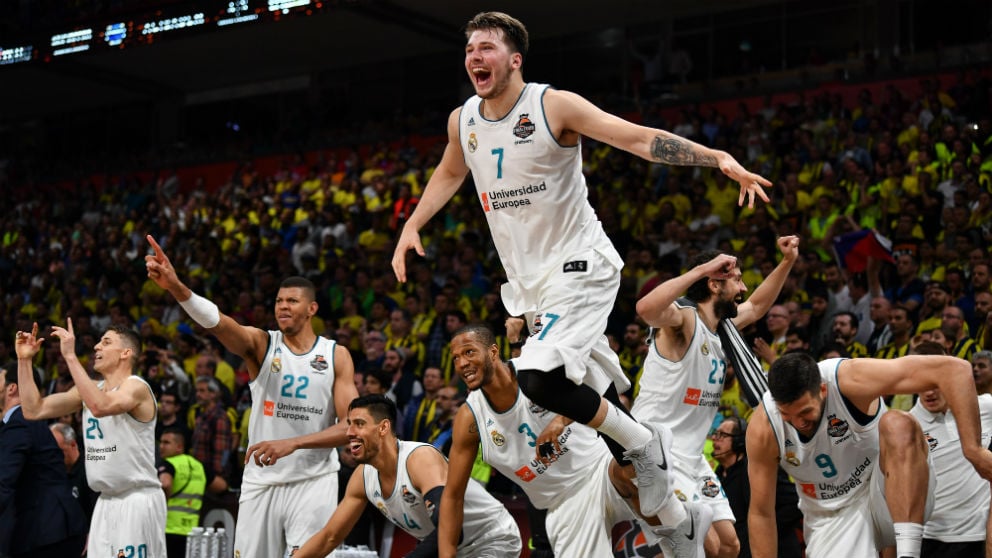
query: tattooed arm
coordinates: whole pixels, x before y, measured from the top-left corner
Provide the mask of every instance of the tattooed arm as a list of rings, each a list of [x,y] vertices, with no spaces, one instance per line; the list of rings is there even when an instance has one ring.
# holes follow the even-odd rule
[[[745,169],[731,156],[726,152],[709,148],[666,131],[640,126],[605,112],[580,96],[566,91],[550,90],[545,94],[543,101],[549,125],[558,142],[563,145],[576,145],[581,134],[624,150],[650,161],[673,165],[715,167],[740,184],[739,204],[743,205],[745,198],[749,200],[748,206],[752,208],[756,197],[769,202],[763,188],[771,185],[770,181]]]

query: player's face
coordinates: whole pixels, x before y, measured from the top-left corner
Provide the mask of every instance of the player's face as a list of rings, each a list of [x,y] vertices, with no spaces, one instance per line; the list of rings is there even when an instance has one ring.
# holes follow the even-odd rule
[[[299,287],[289,287],[279,289],[275,303],[275,315],[280,331],[287,335],[296,335],[309,326],[311,317],[316,313],[316,302],[309,300],[304,289]]]
[[[512,72],[521,66],[522,58],[519,53],[512,53],[503,39],[502,31],[491,29],[481,29],[473,32],[467,42],[465,52],[465,67],[477,94],[484,99],[497,97],[508,88]]]
[[[349,444],[349,450],[353,458],[359,463],[368,463],[379,454],[383,434],[389,427],[385,419],[381,421],[376,421],[366,408],[357,408],[349,411],[347,435]]]
[[[926,410],[933,413],[938,413],[946,411],[948,405],[946,400],[939,389],[933,389],[920,393],[919,401]]]
[[[815,432],[821,419],[825,392],[825,385],[821,385],[820,392],[815,396],[809,392],[804,393],[799,399],[790,403],[777,403],[777,407],[783,419],[790,424],[805,437],[811,437]]]
[[[458,335],[451,340],[451,352],[456,372],[461,376],[469,390],[479,389],[489,383],[495,372],[495,365],[493,361],[493,356],[486,346],[478,340],[475,334],[469,332]]]
[[[126,349],[119,334],[113,331],[108,331],[102,337],[98,343],[94,346],[93,369],[99,372],[111,370],[120,362],[121,356]]]

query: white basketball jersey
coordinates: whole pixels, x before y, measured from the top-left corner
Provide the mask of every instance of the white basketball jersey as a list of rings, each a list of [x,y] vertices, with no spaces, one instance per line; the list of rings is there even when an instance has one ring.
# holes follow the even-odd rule
[[[990,500],[989,490],[978,488],[988,486],[963,455],[955,418],[949,409],[944,413],[929,413],[918,401],[910,411],[920,423],[929,446],[931,459],[937,479],[933,511],[924,526],[924,537],[947,542],[958,542],[984,540]],[[984,447],[988,447],[992,436],[992,395],[982,394],[978,398],[982,431],[981,442]]]
[[[676,455],[688,458],[700,456],[719,408],[727,364],[727,360],[718,334],[708,329],[695,309],[692,314],[695,321],[693,336],[685,353],[679,361],[673,361],[661,356],[653,342],[645,359],[639,385],[639,393],[631,410],[632,415],[640,422],[662,423],[678,434],[674,439],[672,450]]]
[[[249,423],[249,444],[263,441],[285,439],[318,432],[336,423],[333,393],[335,374],[334,360],[335,342],[319,335],[311,350],[303,354],[295,354],[283,343],[283,333],[269,330],[269,347],[256,378],[250,385],[253,405]],[[252,462],[245,465],[243,487],[284,484],[336,472],[339,467],[337,452],[333,448],[301,449],[281,459],[273,466],[259,467]]]
[[[460,143],[498,252],[509,282],[517,296],[534,288],[552,271],[569,261],[570,256],[582,250],[593,248],[605,255],[619,270],[623,262],[606,235],[588,199],[588,191],[582,171],[581,146],[560,146],[550,130],[544,113],[543,97],[549,86],[544,84],[526,84],[515,106],[501,121],[484,119],[480,110],[481,97],[474,96],[467,100],[461,112],[459,125]],[[531,308],[507,308],[516,316]]]
[[[820,423],[811,440],[803,442],[794,427],[783,420],[769,391],[763,397],[764,407],[779,444],[780,466],[794,479],[799,498],[800,509],[805,512],[831,511],[843,508],[849,502],[862,497],[867,497],[870,477],[879,455],[878,423],[886,408],[879,399],[879,410],[867,425],[860,425],[849,412],[837,385],[837,370],[843,359],[830,359],[819,363],[821,377],[827,389]]]
[[[439,451],[429,444],[405,441],[399,441],[397,469],[395,483],[391,494],[385,498],[379,480],[378,470],[366,463],[363,467],[363,476],[366,495],[369,501],[391,522],[421,541],[436,529],[430,518],[433,510],[424,503],[424,495],[412,484],[407,466],[407,460],[412,452],[422,447],[431,449],[424,451]],[[502,514],[508,514],[505,508],[477,482],[470,480],[467,484],[464,502],[463,535],[459,548],[471,545],[485,538],[489,530],[501,525],[497,520]]]
[[[510,409],[501,413],[492,409],[481,390],[470,392],[465,402],[473,413],[480,435],[483,460],[522,488],[536,508],[552,509],[589,481],[589,463],[599,463],[601,455],[610,451],[594,430],[578,423],[567,426],[559,438],[561,452],[554,456],[554,461],[547,466],[536,459],[536,438],[557,415],[532,403],[518,388],[516,401]]]
[[[84,438],[85,468],[88,484],[92,490],[112,496],[138,488],[147,487],[161,488],[155,464],[155,418],[147,422],[139,421],[127,413],[96,418],[84,403],[82,416],[83,422],[81,426]],[[144,379],[137,376],[128,376],[125,381],[135,380],[140,382],[151,392],[151,388]],[[103,387],[104,383],[100,381],[99,388]],[[155,399],[152,392],[153,404]]]

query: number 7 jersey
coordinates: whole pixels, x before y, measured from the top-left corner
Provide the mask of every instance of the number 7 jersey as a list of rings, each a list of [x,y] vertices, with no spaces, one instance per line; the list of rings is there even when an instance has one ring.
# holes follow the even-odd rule
[[[855,499],[867,497],[872,473],[878,461],[879,453],[878,424],[886,409],[884,403],[879,400],[879,410],[866,425],[859,424],[849,411],[838,387],[837,370],[844,359],[831,359],[818,363],[822,379],[827,388],[820,422],[811,440],[802,441],[797,430],[783,420],[769,391],[764,394],[763,404],[779,445],[780,466],[794,479],[800,499],[800,509],[804,512],[829,511],[841,509]]]
[[[333,397],[335,341],[319,336],[311,349],[304,354],[295,354],[283,343],[283,333],[269,330],[269,345],[257,377],[250,385],[253,404],[249,425],[249,444],[296,437],[321,431],[335,423],[336,417]],[[299,450],[281,459],[273,466],[259,467],[252,462],[246,463],[243,480],[244,487],[284,484],[335,472],[340,468],[337,453],[333,448]]]

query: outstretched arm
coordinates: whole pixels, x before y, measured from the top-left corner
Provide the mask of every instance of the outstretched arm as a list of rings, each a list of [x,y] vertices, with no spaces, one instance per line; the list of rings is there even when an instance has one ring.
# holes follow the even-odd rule
[[[739,206],[748,198],[748,207],[754,207],[755,196],[768,203],[769,199],[763,188],[771,186],[771,182],[757,174],[747,171],[728,153],[706,147],[666,131],[637,125],[605,112],[577,94],[565,91],[549,90],[544,97],[545,109],[554,130],[572,131],[625,150],[649,161],[673,165],[715,167],[740,184]]]
[[[216,305],[191,291],[178,277],[176,271],[164,251],[150,234],[145,237],[154,250],[154,254],[145,256],[147,274],[158,286],[169,292],[193,320],[217,338],[228,350],[244,359],[248,369],[250,379],[254,380],[257,376],[268,345],[268,335],[259,328],[242,326],[232,318],[220,312]]]
[[[450,114],[447,128],[448,142],[440,162],[432,175],[416,208],[404,226],[396,246],[392,260],[392,266],[398,281],[406,282],[406,253],[412,249],[420,256],[424,256],[425,252],[420,238],[419,231],[453,196],[463,183],[469,171],[464,161],[464,157],[459,140],[459,118],[461,110],[459,107]]]
[[[738,329],[742,329],[758,320],[765,315],[778,297],[799,254],[799,237],[795,236],[780,237],[777,242],[779,249],[783,255],[783,259],[755,290],[753,294],[743,303],[738,308],[738,316],[733,320]]]
[[[658,328],[665,327],[677,327],[682,324],[683,316],[674,303],[689,287],[699,280],[707,277],[716,280],[720,280],[728,278],[736,262],[736,258],[725,254],[721,254],[710,261],[690,269],[684,274],[665,281],[653,289],[646,295],[636,302],[636,310],[649,326]]]
[[[457,413],[454,421],[452,446],[449,453],[449,461],[446,485],[442,496],[438,529],[439,558],[455,558],[463,523],[463,510],[465,493],[479,448],[480,438],[473,414],[467,405],[463,405]]]

